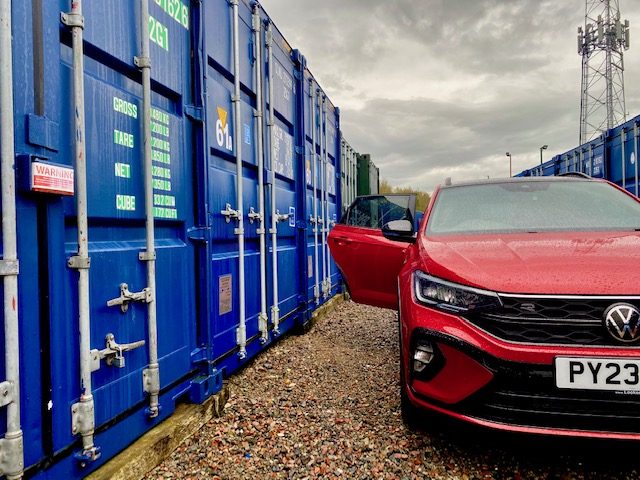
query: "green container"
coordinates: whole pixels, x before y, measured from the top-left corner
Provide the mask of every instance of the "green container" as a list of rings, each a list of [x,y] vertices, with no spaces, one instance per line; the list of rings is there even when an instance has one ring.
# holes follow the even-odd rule
[[[371,159],[371,154],[363,154],[358,156],[358,169],[357,192],[358,196],[367,195],[375,195],[379,193],[379,169],[375,165]]]

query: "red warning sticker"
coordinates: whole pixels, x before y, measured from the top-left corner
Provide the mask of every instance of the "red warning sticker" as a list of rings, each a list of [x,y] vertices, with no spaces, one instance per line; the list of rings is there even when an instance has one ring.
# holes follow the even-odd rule
[[[74,195],[74,172],[73,168],[55,165],[39,162],[33,162],[31,166],[31,191],[53,193],[64,195]]]

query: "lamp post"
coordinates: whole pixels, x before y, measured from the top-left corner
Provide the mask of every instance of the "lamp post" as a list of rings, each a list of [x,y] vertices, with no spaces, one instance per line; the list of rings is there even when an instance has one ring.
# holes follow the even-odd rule
[[[542,145],[544,146],[540,147],[540,165],[544,164],[543,163],[543,150],[544,150],[548,149],[548,145]]]
[[[506,156],[509,157],[509,172],[510,172],[509,176],[512,177],[512,156],[510,152],[506,152]]]

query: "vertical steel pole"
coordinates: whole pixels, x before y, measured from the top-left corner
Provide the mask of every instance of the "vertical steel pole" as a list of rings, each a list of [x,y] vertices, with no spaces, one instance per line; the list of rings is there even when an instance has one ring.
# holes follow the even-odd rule
[[[584,170],[584,150],[581,146],[580,150],[579,159],[580,160],[579,169],[580,173],[585,173]]]
[[[238,272],[239,286],[239,325],[237,331],[237,343],[239,347],[239,357],[246,358],[246,324],[245,301],[245,248],[243,202],[243,176],[242,143],[242,134],[240,74],[239,19],[238,0],[230,0],[233,8],[233,47],[234,69],[234,94],[232,99],[234,110],[234,128],[236,155],[236,200],[238,225],[235,231],[238,237],[239,259],[239,268]]]
[[[638,125],[634,123],[634,154],[635,160],[634,164],[635,176],[635,185],[634,187],[635,195],[638,196],[638,161],[639,163],[638,154],[638,140],[639,132]]]
[[[321,158],[321,173],[322,177],[321,182],[321,191],[322,231],[322,285],[323,297],[327,298],[328,294],[326,262],[326,231],[328,223],[326,208],[326,122],[326,108],[325,97],[323,94],[321,100],[320,125],[320,136]]]
[[[343,204],[340,206],[341,210],[344,210],[345,192],[345,179],[346,179],[344,166],[345,152],[345,144],[344,139],[340,136],[340,154],[339,158],[340,164],[340,171],[342,172],[340,176],[341,185],[340,186],[340,190],[342,193],[342,198]]]
[[[153,187],[153,171],[151,139],[151,71],[149,31],[148,27],[149,17],[148,0],[140,0],[141,12],[140,21],[141,43],[141,54],[133,60],[142,72],[143,103],[142,125],[144,149],[143,153],[145,205],[146,251],[140,253],[139,258],[147,263],[147,287],[150,291],[151,299],[147,304],[148,314],[147,322],[148,328],[149,364],[143,372],[143,390],[149,394],[149,402],[148,415],[152,418],[158,417],[159,411],[160,376],[158,358],[158,340],[156,298],[156,258],[154,222]]]
[[[358,154],[354,149],[352,152],[352,201],[356,200],[357,194],[357,183],[358,161]]]
[[[15,183],[14,117],[13,106],[12,33],[11,0],[0,0],[0,50],[2,54],[0,60],[0,157],[2,212],[2,239],[3,256],[2,261],[5,351],[5,372],[6,379],[3,383],[3,390],[9,392],[11,401],[7,405],[7,429],[4,437],[0,442],[0,451],[3,457],[1,474],[5,474],[8,479],[17,479],[22,478],[24,462],[23,457],[23,434],[21,428],[20,397],[19,332],[18,309],[18,270]]]
[[[347,208],[351,204],[353,200],[352,195],[353,197],[353,184],[352,186],[353,180],[353,151],[351,147],[349,147],[348,156],[348,181],[349,179],[348,186],[348,190],[349,194],[347,202]]]
[[[273,86],[274,78],[273,38],[272,26],[270,22],[267,29],[267,40],[266,44],[268,55],[269,81],[268,79],[269,88],[268,92],[269,98],[269,119],[268,124],[269,128],[270,148],[270,162],[272,178],[271,187],[271,227],[270,231],[272,238],[272,275],[273,303],[271,308],[272,314],[272,321],[275,335],[279,335],[279,288],[278,265],[278,248],[277,227],[279,220],[279,214],[277,210],[277,194],[275,164],[275,121],[274,90]]]
[[[78,283],[80,364],[81,390],[79,402],[72,405],[73,433],[82,436],[83,452],[77,456],[82,462],[92,461],[100,457],[99,448],[94,445],[94,434],[95,422],[92,390],[90,341],[91,337],[89,286],[89,271],[90,261],[89,254],[87,192],[87,166],[85,136],[85,111],[83,33],[84,23],[81,0],[72,0],[70,13],[62,15],[62,21],[72,29],[74,115],[75,165],[78,254],[69,260],[69,267],[78,269],[79,277]]]
[[[259,329],[262,343],[267,342],[269,337],[268,328],[266,286],[266,246],[265,213],[264,160],[263,125],[263,97],[262,26],[259,3],[256,3],[253,8],[253,20],[254,42],[256,50],[256,67],[255,71],[256,85],[256,109],[254,114],[257,126],[256,132],[257,136],[258,178],[259,227],[257,231],[259,238],[260,264],[260,300]]]
[[[623,127],[621,130],[621,159],[622,181],[622,187],[626,189],[626,154],[625,150],[626,132]]]
[[[352,149],[348,144],[346,155],[346,163],[347,185],[347,192],[346,207],[350,206],[352,199]]]
[[[314,226],[313,230],[314,236],[314,277],[315,282],[314,287],[314,295],[316,304],[319,304],[320,300],[319,269],[318,249],[319,245],[318,228],[319,224],[317,198],[318,194],[317,187],[317,154],[316,148],[317,116],[316,110],[317,98],[312,78],[309,83],[311,103],[312,129],[312,165],[313,187],[313,222]]]
[[[326,251],[325,255],[327,276],[326,278],[327,284],[327,288],[326,297],[330,296],[332,287],[331,270],[331,257],[328,248],[327,238],[330,231],[331,221],[329,217],[329,181],[328,176],[329,172],[328,143],[327,127],[328,123],[328,119],[326,103],[326,96],[323,95],[323,111],[325,119],[324,146],[325,145],[324,167],[325,171],[324,177],[325,186],[324,190],[325,218],[325,229],[324,246]],[[335,175],[330,180],[331,182],[335,182]]]

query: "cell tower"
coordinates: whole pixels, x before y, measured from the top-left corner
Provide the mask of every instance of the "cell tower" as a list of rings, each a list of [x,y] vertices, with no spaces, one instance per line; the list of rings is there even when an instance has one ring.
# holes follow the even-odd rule
[[[600,135],[602,132],[626,121],[624,85],[624,71],[623,52],[630,47],[629,20],[620,21],[619,0],[586,0],[584,28],[578,27],[578,52],[582,57],[581,109],[580,122],[580,144],[583,144]]]

